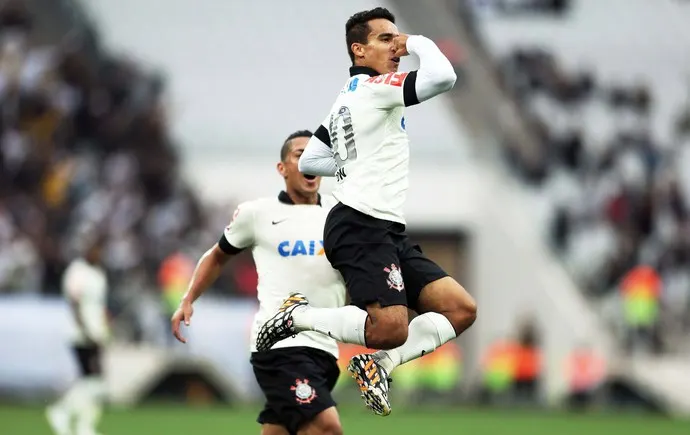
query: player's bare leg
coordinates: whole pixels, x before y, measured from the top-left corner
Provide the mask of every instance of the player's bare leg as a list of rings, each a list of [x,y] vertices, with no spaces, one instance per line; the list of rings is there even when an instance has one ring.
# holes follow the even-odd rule
[[[289,431],[283,426],[274,424],[266,423],[262,425],[261,431],[261,435],[290,435]]]
[[[427,313],[438,313],[446,317],[453,326],[458,336],[472,325],[476,319],[477,315],[477,306],[473,297],[456,280],[448,276],[430,283],[422,289],[418,302],[418,309],[420,314]]]
[[[389,373],[398,366],[432,352],[437,348],[461,334],[473,324],[477,315],[477,309],[475,301],[457,281],[450,277],[445,277],[428,284],[422,289],[418,302],[418,308],[420,315],[413,319],[409,326],[409,338],[403,345],[398,348],[376,352],[373,356],[381,366]]]
[[[313,419],[298,429],[298,435],[343,435],[343,430],[340,422],[339,415],[335,407],[331,407],[321,412]]]
[[[476,304],[473,299],[457,281],[450,277],[445,277],[428,284],[422,289],[418,303],[420,314],[410,322],[409,327],[397,326],[398,330],[406,332],[406,340],[398,347],[377,352],[371,355],[361,354],[353,357],[348,368],[358,382],[366,403],[376,414],[386,416],[392,411],[388,397],[388,375],[398,366],[432,352],[442,345],[458,336],[473,324],[476,318]],[[407,320],[407,310],[402,307],[387,307],[399,309],[376,313],[384,319],[383,324],[400,323]],[[373,340],[380,333],[389,333],[387,328],[367,327],[367,343],[372,335]],[[376,308],[368,310],[376,312]]]
[[[367,354],[362,354],[352,357],[348,365],[348,370],[356,381],[361,395],[365,402],[366,406],[376,414],[385,417],[391,413],[392,407],[388,396],[390,379],[390,371],[381,365],[375,355]],[[367,306],[368,316],[365,331],[366,347],[377,349],[389,349],[397,347],[405,343],[408,337],[408,312],[407,307],[400,305],[382,307],[377,303]]]

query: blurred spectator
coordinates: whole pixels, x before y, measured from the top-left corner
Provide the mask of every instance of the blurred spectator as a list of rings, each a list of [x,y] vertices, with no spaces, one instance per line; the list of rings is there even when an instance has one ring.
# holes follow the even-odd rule
[[[523,322],[518,329],[518,335],[516,339],[496,340],[487,350],[482,362],[483,380],[482,396],[485,401],[496,404],[505,404],[510,403],[514,405],[535,404],[539,403],[539,382],[543,368],[539,334],[535,322],[530,318]]]
[[[661,289],[661,278],[652,267],[637,266],[625,275],[620,285],[621,296],[623,303],[623,312],[628,338],[628,346],[631,351],[642,350],[650,350],[655,347],[654,332],[659,320]]]
[[[572,409],[584,409],[591,405],[596,399],[596,397],[605,381],[607,372],[606,361],[591,348],[585,345],[582,345],[572,351],[565,360],[565,375],[568,380],[569,391],[568,404]]]
[[[537,403],[539,400],[539,382],[542,371],[542,359],[539,332],[537,326],[532,319],[528,319],[520,325],[519,330],[516,367],[514,392],[516,400],[522,403]]]
[[[179,161],[174,144],[169,136],[165,109],[163,105],[164,79],[128,59],[104,52],[93,29],[75,30],[52,46],[38,46],[33,44],[46,29],[34,24],[60,19],[56,16],[37,21],[23,1],[5,1],[0,8],[0,292],[58,293],[61,274],[76,252],[75,242],[80,234],[94,231],[104,236],[103,263],[112,283],[112,311],[124,318],[136,315],[131,299],[143,292],[160,299],[159,285],[179,293],[181,279],[159,283],[157,276],[161,263],[183,251],[195,258],[210,237],[215,240],[229,217],[216,210],[217,222],[210,213],[205,213],[199,200],[179,176]],[[237,294],[235,281],[225,278],[218,287],[231,294]],[[252,293],[243,287],[242,294]],[[251,280],[243,278],[246,287]]]
[[[526,160],[512,144],[506,143],[506,158],[516,175],[537,188],[553,208],[550,235],[551,244],[575,278],[591,296],[612,298],[626,273],[643,264],[658,270],[662,287],[673,286],[673,296],[660,292],[658,311],[649,327],[656,331],[661,328],[662,342],[668,341],[666,348],[678,347],[670,343],[687,335],[689,322],[682,320],[690,316],[690,276],[683,271],[690,266],[688,257],[690,218],[688,212],[690,201],[690,109],[684,108],[676,119],[668,120],[675,130],[677,142],[671,146],[659,144],[650,131],[650,117],[654,110],[653,86],[645,83],[626,85],[617,82],[607,86],[598,83],[595,70],[569,71],[562,67],[555,54],[541,48],[517,47],[498,63],[504,89],[516,99],[540,142],[539,164]],[[631,307],[622,299],[623,321],[628,324]]]

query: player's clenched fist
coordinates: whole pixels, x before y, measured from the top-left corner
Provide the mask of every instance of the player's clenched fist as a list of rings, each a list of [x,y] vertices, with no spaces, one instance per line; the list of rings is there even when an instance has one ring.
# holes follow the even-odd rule
[[[408,35],[406,34],[400,34],[393,39],[393,45],[395,52],[395,57],[399,57],[408,55],[409,53],[407,49],[407,45]]]
[[[187,340],[181,335],[180,328],[180,323],[184,321],[185,326],[189,326],[191,318],[193,314],[193,308],[191,303],[183,301],[178,309],[176,310],[171,319],[171,326],[172,332],[175,338],[181,342],[186,344]]]

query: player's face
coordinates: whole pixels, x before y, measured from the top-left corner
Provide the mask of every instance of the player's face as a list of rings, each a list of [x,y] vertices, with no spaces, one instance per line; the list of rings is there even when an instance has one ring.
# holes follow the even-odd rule
[[[289,152],[284,162],[278,163],[278,170],[284,178],[288,188],[295,191],[300,194],[308,195],[317,192],[320,186],[321,178],[302,174],[298,168],[298,162],[308,142],[309,138],[303,137],[299,137],[292,140]]]
[[[394,56],[395,52],[393,44],[393,38],[400,34],[396,25],[390,21],[385,19],[376,19],[368,22],[370,30],[367,44],[362,46],[364,60],[363,65],[372,68],[382,74],[398,71],[400,59]]]

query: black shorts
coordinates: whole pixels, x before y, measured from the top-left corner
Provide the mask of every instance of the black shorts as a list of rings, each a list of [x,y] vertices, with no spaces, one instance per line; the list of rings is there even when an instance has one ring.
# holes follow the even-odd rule
[[[308,347],[292,347],[252,353],[250,360],[258,383],[266,398],[266,403],[257,420],[260,424],[271,424],[282,425],[292,434],[296,435],[299,428],[323,411],[337,404],[330,395],[339,377],[340,371],[335,357],[324,351]]]
[[[422,289],[428,284],[448,275],[443,269],[423,255],[420,247],[411,243],[405,231],[405,225],[372,217],[339,202],[329,213],[324,227],[324,244],[325,254],[333,267],[339,271],[343,277],[353,305],[363,309],[369,304],[378,302],[382,307],[396,305],[405,305],[417,311],[417,303]]]
[[[102,376],[102,363],[101,359],[102,355],[102,350],[101,346],[93,344],[94,345],[73,345],[73,352],[77,360],[80,373],[81,376]]]

